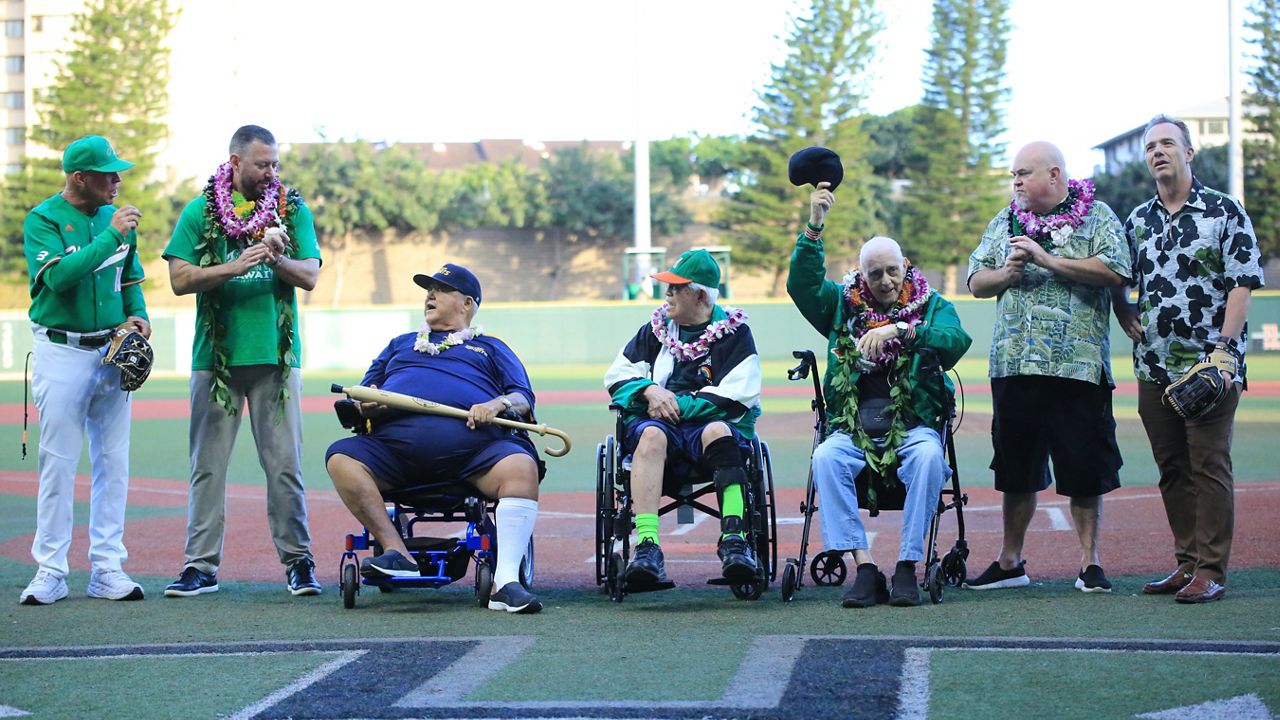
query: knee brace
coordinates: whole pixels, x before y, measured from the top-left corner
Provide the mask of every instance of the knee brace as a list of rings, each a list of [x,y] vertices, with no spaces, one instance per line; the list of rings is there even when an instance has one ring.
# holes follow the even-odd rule
[[[704,472],[714,475],[718,475],[720,470],[730,468],[742,468],[744,461],[742,454],[733,436],[726,436],[714,440],[704,449],[700,463]],[[716,487],[723,487],[718,482]]]

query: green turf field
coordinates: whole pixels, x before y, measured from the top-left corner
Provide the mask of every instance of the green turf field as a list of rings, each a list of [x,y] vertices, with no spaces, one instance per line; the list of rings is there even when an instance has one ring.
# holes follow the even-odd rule
[[[793,604],[780,603],[776,585],[758,602],[735,601],[724,589],[682,586],[673,592],[631,596],[619,606],[591,588],[539,587],[547,609],[537,616],[508,616],[475,608],[469,581],[445,588],[384,594],[365,588],[356,610],[343,610],[331,584],[320,598],[291,598],[278,583],[228,581],[218,594],[180,601],[160,597],[169,576],[137,576],[149,596],[143,603],[111,603],[84,598],[85,571],[72,572],[70,598],[47,608],[22,607],[13,602],[32,572],[23,555],[35,522],[32,496],[0,495],[0,587],[11,594],[0,605],[0,718],[13,709],[40,718],[87,717],[662,717],[851,718],[855,717],[1128,718],[1202,704],[1190,717],[1271,717],[1280,711],[1280,568],[1233,570],[1228,600],[1194,608],[1135,593],[1144,577],[1112,577],[1119,591],[1109,595],[1082,595],[1065,580],[1037,582],[1027,589],[982,594],[951,589],[942,605],[848,611],[837,606],[843,588],[804,587]],[[543,406],[540,420],[569,432],[576,446],[564,460],[551,459],[544,492],[583,491],[593,488],[595,443],[613,428],[602,389],[598,402]],[[1277,480],[1270,444],[1280,421],[1280,397],[1245,394],[1235,435],[1235,470],[1241,483]],[[804,398],[769,398],[765,410],[777,484],[802,488],[813,431]],[[971,358],[960,365],[969,416],[959,435],[961,477],[974,486],[989,484],[989,436],[985,360]],[[132,462],[134,476],[184,481],[187,475],[185,420],[136,420]],[[1156,479],[1132,397],[1115,402],[1127,485],[1152,485]],[[309,488],[331,489],[321,463],[325,446],[345,433],[327,413],[306,416],[306,477]],[[598,389],[603,367],[531,367],[537,390]],[[32,427],[27,460],[19,459],[20,415],[0,418],[7,450],[0,454],[0,470],[34,473],[37,430]],[[232,483],[263,485],[246,426],[229,470]],[[186,381],[155,377],[137,399],[186,399]],[[1280,357],[1250,358],[1251,380],[1280,380]],[[306,378],[307,395],[326,395],[329,382],[355,382],[356,375]],[[133,506],[129,518],[185,513],[185,508]],[[22,383],[2,382],[0,403],[22,403]],[[765,366],[766,386],[786,386],[784,363]],[[82,535],[71,552],[83,557]],[[1115,362],[1122,381],[1127,364]]]

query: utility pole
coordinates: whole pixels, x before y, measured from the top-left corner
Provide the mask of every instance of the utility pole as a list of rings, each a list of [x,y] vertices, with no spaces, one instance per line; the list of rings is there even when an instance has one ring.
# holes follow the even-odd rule
[[[1242,128],[1240,26],[1243,20],[1239,0],[1228,0],[1229,48],[1229,113],[1228,170],[1229,174],[1228,193],[1244,203]]]

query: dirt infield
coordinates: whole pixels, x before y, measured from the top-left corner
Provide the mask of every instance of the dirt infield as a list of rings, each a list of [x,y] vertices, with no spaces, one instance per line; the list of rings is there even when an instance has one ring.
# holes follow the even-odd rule
[[[1106,496],[1102,529],[1102,560],[1109,575],[1158,575],[1172,567],[1171,540],[1157,489],[1148,487],[1122,488]],[[576,589],[594,586],[594,492],[544,493],[536,535],[538,584]],[[130,554],[127,570],[136,575],[176,576],[182,565],[187,491],[186,482],[140,478],[131,482],[129,507],[172,508],[173,514],[129,519],[125,538]],[[267,529],[264,488],[232,485],[228,491],[226,547],[220,577],[232,580],[274,581],[283,579]],[[1280,481],[1242,484],[1236,487],[1236,533],[1231,565],[1236,568],[1280,566],[1280,545],[1274,542],[1275,511],[1280,507]],[[1078,550],[1065,498],[1042,492],[1025,551],[1030,576],[1037,579],[1069,579],[1078,572]],[[716,523],[700,513],[692,525],[679,525],[669,516],[663,518],[662,535],[670,575],[681,587],[701,586],[719,571],[715,557]],[[322,582],[334,587],[345,534],[360,529],[332,489],[308,492],[313,548]],[[972,575],[982,571],[998,551],[1000,539],[1000,496],[988,487],[964,488],[970,499],[964,513],[967,539],[972,552],[968,567]],[[799,507],[804,490],[791,488],[778,491],[779,559],[798,555],[802,527]],[[877,559],[883,566],[896,559],[900,513],[886,513],[867,522]],[[0,493],[34,496],[38,485],[35,472],[0,472]],[[0,555],[24,563],[30,562],[30,534],[0,543]],[[70,560],[74,569],[87,570],[87,532],[83,525],[77,527]],[[948,550],[956,536],[955,512],[945,515],[939,549]],[[89,478],[81,475],[76,482],[76,501],[88,501]],[[821,548],[817,514],[809,554]]]

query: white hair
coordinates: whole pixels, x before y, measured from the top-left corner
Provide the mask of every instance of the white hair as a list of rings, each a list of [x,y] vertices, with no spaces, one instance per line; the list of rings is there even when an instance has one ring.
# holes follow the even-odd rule
[[[718,300],[719,292],[718,288],[713,288],[694,282],[689,282],[688,287],[694,291],[700,291],[705,293],[708,308],[714,306]]]
[[[886,236],[874,236],[865,242],[862,246],[859,253],[859,268],[865,268],[868,256],[877,252],[889,252],[895,259],[899,267],[904,267],[905,259],[898,242]]]

